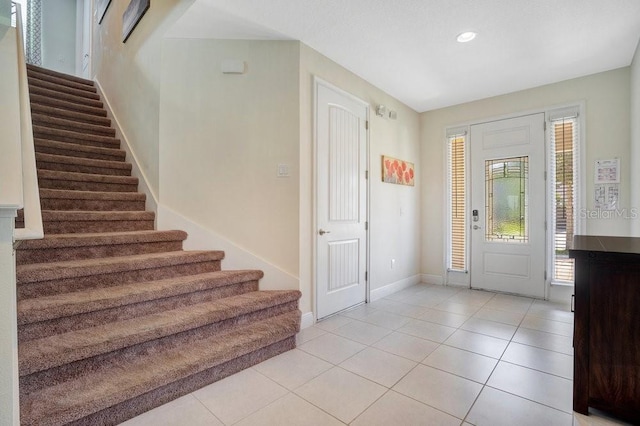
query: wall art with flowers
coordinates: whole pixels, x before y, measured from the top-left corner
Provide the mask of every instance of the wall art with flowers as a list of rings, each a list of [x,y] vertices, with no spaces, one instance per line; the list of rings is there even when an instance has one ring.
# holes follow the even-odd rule
[[[414,186],[414,163],[409,162],[382,155],[382,181],[388,183],[401,184],[403,185]]]

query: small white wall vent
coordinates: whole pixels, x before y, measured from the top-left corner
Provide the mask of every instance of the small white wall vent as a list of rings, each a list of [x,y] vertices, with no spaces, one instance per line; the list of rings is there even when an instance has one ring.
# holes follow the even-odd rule
[[[232,59],[224,59],[221,64],[221,70],[223,74],[245,74],[245,62],[240,60]]]

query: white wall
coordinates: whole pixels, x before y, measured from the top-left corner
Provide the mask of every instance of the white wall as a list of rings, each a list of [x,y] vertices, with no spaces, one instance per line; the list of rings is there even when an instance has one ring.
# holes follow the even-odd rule
[[[422,168],[420,162],[419,129],[419,115],[413,110],[309,47],[301,43],[300,54],[300,272],[300,284],[303,295],[300,306],[303,312],[314,311],[314,298],[313,247],[316,233],[313,222],[314,167],[313,156],[313,79],[314,75],[362,99],[371,105],[370,120],[370,153],[369,157],[370,207],[370,261],[369,280],[373,296],[389,285],[401,286],[420,281],[420,197]],[[381,183],[381,154],[413,162],[416,166],[416,186],[412,187]],[[397,120],[384,119],[375,115],[375,107],[379,104],[385,104],[389,109],[397,111]],[[391,269],[391,258],[396,258],[395,269]]]
[[[298,80],[299,42],[290,41],[266,41],[166,39],[163,54],[160,124],[160,203],[296,277],[298,276],[299,137]],[[246,73],[238,75],[221,73],[221,62],[225,59],[234,59],[246,62]],[[276,177],[277,164],[288,164],[291,177]]]
[[[631,206],[640,209],[640,44],[639,42],[631,67],[631,107],[630,109],[631,119]],[[632,221],[631,232],[632,236],[640,236],[640,218]]]
[[[123,133],[131,144],[131,148],[138,159],[143,176],[154,196],[158,194],[159,144],[159,131],[160,83],[162,64],[162,45],[163,35],[170,26],[194,0],[164,0],[151,2],[151,6],[126,42],[122,44],[122,16],[129,2],[125,1],[112,1],[101,24],[97,24],[97,18],[93,18],[92,53],[92,71],[109,99],[114,116],[118,119]]]
[[[42,66],[50,69],[69,74],[75,74],[76,68],[76,0],[42,0],[42,43],[41,47],[42,59]]]
[[[444,218],[445,188],[445,127],[452,125],[532,110],[542,110],[551,106],[584,100],[586,107],[586,128],[582,129],[586,136],[586,179],[587,209],[593,209],[593,167],[595,159],[621,158],[620,208],[630,208],[630,164],[629,67],[611,71],[451,107],[421,114],[422,167],[424,171],[422,175],[422,272],[426,274],[444,276],[444,236],[445,222]],[[592,235],[628,235],[631,221],[620,218],[616,219],[587,219],[586,232]]]

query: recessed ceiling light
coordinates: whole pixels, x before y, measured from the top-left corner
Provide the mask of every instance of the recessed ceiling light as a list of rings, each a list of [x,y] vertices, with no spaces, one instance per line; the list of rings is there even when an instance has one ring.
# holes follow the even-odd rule
[[[470,31],[466,32],[463,32],[457,36],[457,41],[461,43],[465,43],[470,41],[474,39],[476,37],[477,33]]]

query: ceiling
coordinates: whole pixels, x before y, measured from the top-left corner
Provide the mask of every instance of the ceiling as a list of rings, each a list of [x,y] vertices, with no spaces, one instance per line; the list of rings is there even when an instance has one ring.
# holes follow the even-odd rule
[[[242,39],[299,40],[343,66],[419,112],[436,109],[630,65],[640,37],[640,0],[292,0],[196,0],[167,35],[173,37]],[[476,40],[463,44],[456,42],[456,35],[469,30],[477,32]]]

